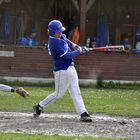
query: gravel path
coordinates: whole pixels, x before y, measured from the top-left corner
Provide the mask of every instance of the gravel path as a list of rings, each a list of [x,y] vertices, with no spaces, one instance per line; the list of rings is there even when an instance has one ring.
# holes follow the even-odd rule
[[[79,121],[79,116],[76,114],[61,113],[57,114],[41,114],[40,118],[37,119],[33,118],[32,113],[28,113],[10,112],[0,112],[0,131],[3,132],[17,132],[32,133],[41,134],[39,133],[46,134],[57,134],[61,135],[80,136],[91,136],[98,137],[127,138],[131,138],[136,140],[140,139],[140,118],[132,118],[117,116],[113,116],[97,114],[93,114],[90,116],[94,119],[92,123],[84,123]]]

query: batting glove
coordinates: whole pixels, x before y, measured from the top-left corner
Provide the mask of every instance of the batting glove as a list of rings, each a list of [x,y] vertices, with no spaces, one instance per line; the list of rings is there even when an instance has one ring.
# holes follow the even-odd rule
[[[85,47],[81,47],[82,49],[81,53],[83,54],[84,53],[89,52],[89,48],[88,48],[84,46]]]
[[[81,54],[85,53],[90,51],[89,48],[85,47],[87,46],[81,47],[77,45],[76,48],[77,46],[77,50],[79,50]]]
[[[76,49],[80,51],[81,54],[82,51],[82,47],[78,46],[76,46],[77,48]]]

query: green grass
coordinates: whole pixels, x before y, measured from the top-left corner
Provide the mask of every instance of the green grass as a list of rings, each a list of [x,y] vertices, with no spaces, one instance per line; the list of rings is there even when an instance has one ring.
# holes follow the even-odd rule
[[[81,92],[86,106],[89,112],[100,113],[104,113],[117,115],[134,116],[140,116],[140,90],[139,88],[133,89],[116,89],[106,89],[86,88],[81,88]],[[37,103],[55,90],[54,89],[53,87],[31,87],[25,86],[27,87],[23,87],[30,92],[31,96],[27,98],[23,98],[16,94],[17,93],[0,92],[0,111],[14,111],[27,112],[32,111],[32,106]],[[45,139],[54,140],[121,140],[123,139],[107,138],[103,138],[83,137],[60,136],[58,135],[46,135],[38,134],[32,135],[32,134],[10,133],[0,133],[0,139],[3,140],[47,140]],[[75,108],[74,108],[72,100],[68,92],[64,95],[65,96],[53,104],[50,105],[44,109],[44,112],[75,112]]]
[[[105,113],[117,115],[136,116],[140,116],[140,89],[106,89],[86,88],[81,88],[81,91],[86,107],[90,113]],[[17,93],[12,93],[0,92],[0,110],[3,111],[28,111],[32,111],[32,106],[37,103],[55,90],[54,89],[53,87],[23,87],[30,92],[31,96],[26,98],[23,98],[16,94]],[[63,97],[53,104],[52,104],[47,107],[45,107],[44,112],[75,112],[75,108],[74,108],[72,100],[68,92]]]
[[[49,136],[40,134],[36,135],[29,134],[13,133],[0,133],[0,140],[125,140],[127,139],[123,139],[107,138],[101,138],[85,137],[77,137],[67,136],[51,135]]]

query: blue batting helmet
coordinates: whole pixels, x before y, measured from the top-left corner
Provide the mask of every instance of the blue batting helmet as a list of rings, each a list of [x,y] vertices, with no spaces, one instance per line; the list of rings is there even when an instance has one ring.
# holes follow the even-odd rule
[[[61,32],[65,31],[65,27],[63,27],[62,23],[58,20],[53,20],[49,22],[48,26],[48,30],[50,33],[54,33]]]

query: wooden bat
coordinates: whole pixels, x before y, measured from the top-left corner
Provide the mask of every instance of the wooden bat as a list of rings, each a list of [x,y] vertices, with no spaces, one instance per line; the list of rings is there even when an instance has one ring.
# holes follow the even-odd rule
[[[89,48],[90,52],[91,50],[96,51],[102,51],[115,50],[122,50],[123,51],[124,50],[124,46],[122,45],[117,45],[115,46],[109,46],[101,47],[93,48]]]

